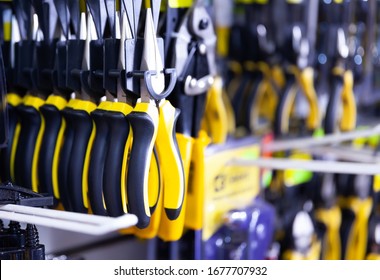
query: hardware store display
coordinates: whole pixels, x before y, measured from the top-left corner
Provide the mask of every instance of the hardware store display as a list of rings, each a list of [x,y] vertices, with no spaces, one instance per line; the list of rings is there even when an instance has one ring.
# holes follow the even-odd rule
[[[206,259],[291,259],[380,259],[380,185],[378,149],[380,144],[378,118],[377,29],[379,8],[378,0],[161,0],[0,0],[1,73],[0,78],[0,253],[1,259]],[[60,242],[54,238],[63,235]]]

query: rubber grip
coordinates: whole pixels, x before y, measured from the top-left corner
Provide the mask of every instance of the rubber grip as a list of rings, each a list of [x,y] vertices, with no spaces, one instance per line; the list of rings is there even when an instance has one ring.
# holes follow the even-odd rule
[[[175,133],[176,122],[180,114],[180,110],[173,107],[169,101],[163,101],[159,108],[159,124],[156,142],[156,145],[159,158],[160,166],[162,168],[163,178],[163,187],[164,193],[163,204],[165,211],[167,217],[171,220],[177,219],[181,212],[185,193],[185,181],[184,168]]]
[[[103,115],[109,127],[108,151],[105,159],[104,178],[104,186],[103,190],[104,194],[104,198],[107,210],[109,216],[116,217],[125,213],[122,196],[122,181],[125,178],[122,178],[123,170],[122,170],[125,148],[130,129],[128,123],[124,114],[120,112],[107,112]]]
[[[2,149],[1,150],[1,159],[0,177],[2,182],[12,181],[11,180],[11,174],[10,170],[11,160],[11,153],[13,140],[18,119],[17,108],[9,104],[7,105],[8,115],[8,144],[6,148]]]
[[[242,120],[244,113],[242,110],[244,106],[245,92],[246,94],[247,89],[250,85],[250,82],[252,78],[251,74],[245,73],[242,78],[238,87],[231,100],[231,104],[233,108],[235,116],[236,121],[238,125],[243,125]]]
[[[87,209],[84,204],[83,189],[85,187],[83,184],[83,179],[85,171],[86,166],[85,165],[87,149],[89,143],[93,128],[93,123],[89,113],[83,110],[73,110],[72,119],[72,124],[74,128],[74,143],[72,148],[72,152],[70,160],[69,171],[69,177],[68,184],[70,191],[70,198],[72,202],[73,210],[77,212],[87,213]]]
[[[290,114],[292,104],[295,98],[296,92],[294,89],[295,85],[295,80],[293,76],[289,76],[283,90],[281,92],[277,108],[276,109],[274,122],[273,129],[275,137],[283,136],[283,135],[288,133],[289,127]]]
[[[60,193],[63,205],[66,210],[82,213],[87,213],[87,209],[84,204],[83,189],[84,188],[83,183],[87,147],[92,133],[93,125],[92,120],[88,112],[82,110],[78,110],[70,108],[66,108],[61,112],[66,122],[66,127],[65,138],[61,153],[61,158],[59,166],[58,176]]]
[[[88,180],[88,194],[91,207],[93,213],[97,215],[107,216],[107,211],[104,206],[103,195],[103,178],[107,146],[108,136],[108,128],[107,123],[104,118],[106,111],[97,109],[90,114],[93,120],[95,125],[95,129],[96,133],[92,148],[89,167]]]
[[[260,77],[256,77],[251,83],[251,86],[249,92],[246,102],[243,106],[244,106],[243,113],[244,111],[244,122],[243,120],[244,127],[248,130],[246,131],[252,132],[252,122],[257,121],[250,118],[253,116],[253,110],[254,110],[259,107],[254,105],[259,101],[257,100],[258,94],[258,90],[262,82],[262,76],[258,76]],[[257,111],[257,115],[259,114]]]
[[[135,108],[135,111],[128,115],[127,118],[131,126],[133,138],[130,155],[127,178],[127,186],[128,208],[130,213],[135,214],[138,218],[138,222],[136,226],[141,229],[147,227],[150,222],[150,213],[148,197],[148,183],[149,169],[154,145],[157,133],[158,121],[158,110],[154,105],[145,103],[138,103]]]
[[[178,83],[178,81],[174,89],[172,94],[168,98],[174,107],[175,107],[182,111],[177,121],[176,131],[181,134],[188,136],[192,136],[193,124],[194,96],[190,96],[185,94],[183,88],[184,88],[183,83]]]
[[[39,156],[38,167],[39,187],[39,191],[53,196],[54,193],[53,188],[53,161],[55,149],[56,149],[58,134],[61,128],[62,122],[62,118],[61,113],[59,109],[53,105],[48,105],[46,104],[40,107],[40,111],[45,121],[45,128],[40,150]]]
[[[71,113],[69,112],[75,109],[67,107],[62,111],[62,115],[65,122],[66,122],[66,126],[64,134],[64,139],[62,147],[59,158],[60,158],[58,169],[58,187],[60,195],[60,200],[65,210],[69,211],[73,211],[71,204],[68,186],[69,167],[72,147],[74,142],[74,130],[70,119]]]
[[[202,119],[205,113],[206,101],[207,93],[202,93],[204,94],[197,95],[194,99],[194,115],[192,132],[192,136],[195,138],[197,138],[198,137],[201,126]]]
[[[330,94],[329,93],[329,98],[325,116],[324,123],[324,129],[326,134],[330,134],[335,132],[340,129],[339,124],[340,124],[339,113],[340,105],[342,101],[343,83],[342,79],[338,78],[332,83],[331,90],[332,90]]]
[[[21,104],[17,109],[18,111],[20,124],[21,128],[15,157],[15,183],[23,187],[31,189],[38,187],[33,185],[33,173],[32,169],[33,165],[33,159],[35,154],[35,150],[37,142],[37,138],[41,127],[42,120],[41,116],[39,112],[35,107],[23,104]]]

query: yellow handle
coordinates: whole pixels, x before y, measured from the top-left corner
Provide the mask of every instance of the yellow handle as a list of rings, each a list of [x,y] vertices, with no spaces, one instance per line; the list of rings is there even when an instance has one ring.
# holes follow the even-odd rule
[[[320,123],[319,109],[318,106],[318,100],[314,85],[314,70],[310,67],[309,67],[300,72],[300,83],[306,98],[309,104],[309,108],[310,110],[309,115],[307,119],[307,125],[310,130],[314,130],[319,127]]]
[[[333,207],[329,209],[317,209],[316,214],[316,218],[324,224],[326,225],[326,237],[325,248],[323,248],[323,259],[328,260],[341,260],[341,246],[340,231],[339,233],[341,222],[341,212],[339,207]]]
[[[342,98],[343,111],[343,115],[341,119],[340,128],[343,131],[349,131],[354,129],[356,125],[356,118],[357,114],[356,109],[356,102],[353,90],[353,86],[354,82],[353,75],[352,71],[349,70],[344,73],[343,78],[344,83],[343,87]]]
[[[202,121],[202,126],[206,128],[211,138],[213,143],[220,144],[225,142],[227,137],[228,131],[228,122],[227,111],[225,107],[225,103],[223,101],[223,86],[221,77],[217,77],[214,82],[207,95],[206,108],[204,117]]]
[[[341,207],[351,209],[355,214],[355,219],[350,232],[346,250],[345,259],[350,260],[364,260],[367,248],[368,222],[369,216],[371,212],[373,202],[371,198],[363,200],[359,198],[355,197],[351,197],[342,202]]]

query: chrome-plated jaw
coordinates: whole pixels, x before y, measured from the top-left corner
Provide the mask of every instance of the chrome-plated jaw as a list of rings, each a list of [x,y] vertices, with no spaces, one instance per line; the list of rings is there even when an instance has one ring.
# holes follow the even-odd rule
[[[156,102],[167,97],[173,91],[176,81],[176,73],[175,69],[164,69],[163,60],[162,61],[160,50],[158,46],[156,35],[155,25],[153,21],[152,11],[149,7],[146,12],[146,17],[144,37],[144,48],[143,48],[140,71],[134,71],[131,73],[133,76],[143,78],[143,82],[140,89],[141,101],[146,103],[150,102],[150,99],[154,99]],[[165,84],[167,75],[169,82],[167,87]]]

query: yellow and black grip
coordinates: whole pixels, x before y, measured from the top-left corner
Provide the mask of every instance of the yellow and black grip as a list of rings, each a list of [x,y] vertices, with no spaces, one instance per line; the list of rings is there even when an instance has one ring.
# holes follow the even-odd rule
[[[330,134],[335,132],[340,129],[339,128],[340,108],[342,100],[341,98],[343,89],[343,78],[339,76],[335,76],[331,86],[331,93],[330,91],[324,122],[324,130],[326,134]]]
[[[29,95],[24,97],[24,102],[16,108],[19,116],[20,130],[15,155],[15,163],[14,167],[15,183],[23,187],[32,189],[34,191],[38,191],[38,180],[37,167],[39,151],[41,144],[42,137],[44,129],[44,121],[40,113],[40,107],[45,103],[44,99],[34,96]]]
[[[62,118],[61,112],[67,104],[67,100],[61,96],[51,95],[43,106],[40,107],[40,111],[43,117],[45,124],[45,129],[43,134],[39,156],[38,165],[39,191],[54,196],[54,157],[57,153],[57,149],[61,148],[64,125]],[[58,198],[55,194],[55,198],[58,199]]]
[[[108,147],[105,159],[104,171],[104,175],[103,179],[105,188],[103,188],[104,200],[107,210],[109,216],[116,217],[125,213],[127,202],[124,193],[125,193],[126,185],[125,178],[126,174],[129,145],[129,141],[130,127],[126,117],[133,109],[131,106],[125,103],[114,103],[112,108],[105,113],[103,117],[108,126],[109,132],[107,147]]]
[[[181,213],[185,192],[185,180],[184,169],[182,160],[175,133],[176,124],[180,111],[180,110],[173,107],[169,101],[163,100],[159,107],[159,123],[156,144],[159,160],[159,161],[163,176],[163,206],[166,216],[169,220],[176,220]],[[181,227],[182,230],[183,225]]]
[[[107,109],[111,105],[109,101],[105,101],[100,103],[97,109],[90,113],[94,123],[95,135],[94,140],[91,152],[89,168],[88,175],[88,196],[91,207],[92,212],[97,215],[107,216],[107,211],[104,204],[103,197],[103,179],[107,149],[108,133],[109,129],[106,121],[104,117]]]
[[[132,113],[127,116],[128,121],[129,121],[133,139],[131,149],[128,167],[127,178],[128,211],[138,217],[138,222],[136,226],[141,229],[146,228],[150,224],[151,211],[149,207],[148,194],[148,183],[149,171],[153,150],[157,135],[159,117],[157,108],[154,104],[146,103],[138,103]]]
[[[15,93],[8,93],[6,97],[7,101],[8,119],[8,143],[7,147],[1,150],[1,159],[0,178],[2,182],[12,181],[11,170],[11,166],[13,166],[14,158],[12,160],[11,153],[14,141],[16,146],[17,145],[19,129],[16,129],[18,121],[18,117],[17,108],[22,102],[22,97]]]
[[[296,96],[299,89],[307,100],[309,107],[309,114],[306,120],[306,127],[308,131],[314,131],[320,124],[320,119],[317,95],[314,86],[314,74],[313,69],[309,67],[302,70],[300,70],[295,67],[290,67],[289,72],[286,76],[286,84],[281,94],[276,110],[274,126],[274,132],[276,136],[289,133],[289,123],[293,106],[296,100]]]
[[[281,136],[289,132],[289,120],[291,112],[292,105],[294,104],[298,88],[296,84],[296,80],[294,76],[288,74],[286,81],[286,83],[280,95],[279,102],[276,109],[273,127],[274,134],[276,137]]]
[[[94,132],[92,119],[90,113],[96,109],[96,105],[89,101],[77,100],[75,108],[66,107],[62,112],[66,125],[64,141],[61,152],[58,177],[59,183],[59,190],[63,206],[66,210],[75,212],[88,213],[88,204],[87,196],[88,184],[88,174],[89,158],[94,136]]]
[[[339,72],[339,69],[333,69],[334,75],[334,79],[331,86],[332,90],[330,94],[328,104],[324,121],[324,128],[326,133],[333,133],[337,130],[344,131],[349,131],[354,129],[356,125],[356,104],[355,97],[353,91],[353,75],[351,71],[346,71],[342,73]]]

